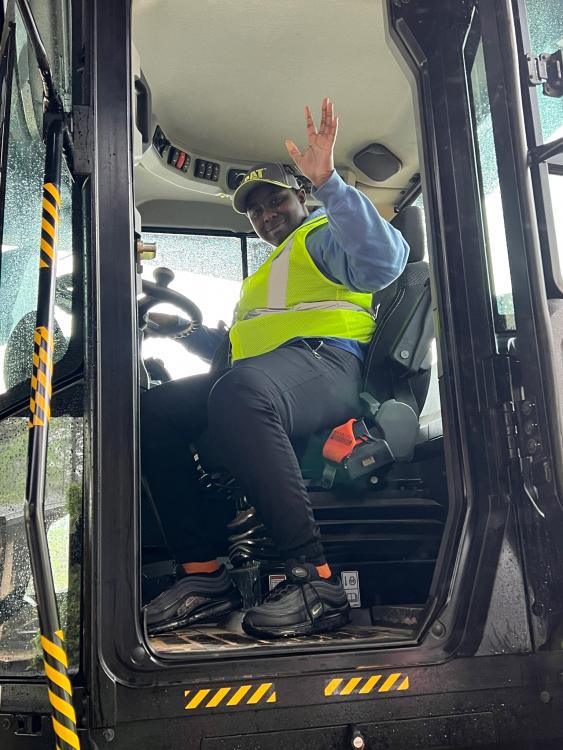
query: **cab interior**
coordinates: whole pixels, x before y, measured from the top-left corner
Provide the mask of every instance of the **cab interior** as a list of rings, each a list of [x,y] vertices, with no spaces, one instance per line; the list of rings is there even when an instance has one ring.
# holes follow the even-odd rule
[[[258,268],[272,250],[253,234],[249,221],[232,210],[232,193],[250,166],[260,161],[289,161],[283,139],[305,145],[303,106],[309,104],[317,118],[323,96],[331,96],[340,121],[334,161],[342,179],[359,188],[404,235],[412,250],[402,277],[373,296],[378,325],[365,366],[366,415],[377,437],[356,463],[334,466],[322,458],[322,447],[331,429],[295,446],[332,567],[341,575],[354,610],[351,626],[326,636],[261,642],[242,634],[239,619],[147,639],[157,657],[179,659],[244,656],[244,652],[326,651],[416,644],[435,618],[437,603],[449,595],[449,574],[462,558],[457,539],[471,521],[470,491],[458,454],[454,377],[442,375],[432,311],[444,313],[443,358],[446,373],[461,348],[446,327],[456,303],[442,274],[443,247],[433,247],[428,234],[441,232],[439,210],[459,196],[438,195],[421,159],[425,145],[415,84],[387,29],[388,0],[285,1],[251,0],[243,4],[170,0],[132,0],[131,90],[131,139],[112,161],[127,176],[132,156],[137,247],[138,381],[132,387],[130,326],[134,300],[126,294],[126,324],[113,337],[114,350],[124,351],[123,391],[128,395],[219,366],[225,351],[206,362],[189,350],[189,319],[196,305],[206,326],[228,327],[243,278]],[[11,40],[14,53],[7,147],[0,286],[0,674],[40,672],[37,611],[24,520],[28,458],[28,422],[40,239],[41,181],[45,164],[43,133],[43,87],[33,48],[17,8],[13,36],[4,24],[3,41]],[[91,438],[116,421],[110,408],[101,409],[102,423],[92,423],[91,392],[99,383],[91,362],[112,335],[96,338],[96,292],[105,294],[103,310],[111,319],[113,298],[131,268],[129,218],[123,244],[115,257],[115,226],[108,227],[102,264],[88,213],[92,164],[87,158],[76,182],[63,161],[55,313],[55,379],[47,456],[45,521],[57,602],[67,634],[71,664],[79,665],[83,623],[81,607],[91,508],[93,449]],[[464,55],[465,75],[455,80],[468,88],[486,232],[491,309],[500,351],[510,350],[515,329],[515,315],[484,50],[477,14]],[[200,440],[185,459],[196,461],[208,504],[228,502],[236,519],[228,562],[250,606],[278,580],[283,566],[266,535],[258,533],[248,501],[214,456],[213,447]],[[76,4],[55,0],[29,0],[59,91],[85,138],[83,157],[93,148],[87,128],[92,72],[70,34]],[[142,552],[139,590],[129,586],[137,574],[137,554],[126,556],[127,573],[116,578],[135,602],[125,613],[135,618],[139,593],[144,603],[170,584],[174,568],[147,486],[140,492]],[[540,20],[530,27],[536,52],[561,45],[548,8],[540,5],[529,11]],[[560,138],[560,104],[555,97],[539,97],[544,140]],[[392,400],[414,406],[415,426],[405,438],[403,421],[385,406]],[[135,447],[122,460],[123,481],[135,486]],[[560,170],[554,161],[549,172],[553,209],[560,194]],[[128,195],[124,188],[113,215],[129,217]],[[106,286],[94,288],[116,259],[119,270]],[[392,418],[386,426],[370,408],[375,400]],[[453,264],[464,257],[455,241],[447,249]],[[463,322],[470,307],[457,303],[456,318]],[[0,66],[0,83],[6,93],[8,65]],[[136,525],[135,513],[124,513],[120,523]],[[457,115],[468,125],[463,95]],[[105,160],[110,146],[104,142],[95,154]],[[430,221],[425,199],[436,198]],[[481,285],[480,265],[471,271]],[[453,233],[460,229],[457,209]]]
[[[188,4],[175,0],[132,0],[131,72],[133,187],[138,255],[139,391],[158,387],[166,381],[205,372],[224,363],[224,350],[207,362],[189,350],[189,319],[196,305],[207,327],[229,327],[243,278],[258,269],[272,249],[254,235],[248,219],[232,210],[232,193],[248,169],[259,161],[290,163],[284,139],[305,145],[304,105],[308,103],[318,121],[322,97],[330,96],[340,119],[334,162],[341,177],[369,197],[382,216],[400,228],[412,250],[402,277],[373,298],[378,327],[364,366],[364,391],[379,404],[404,400],[414,408],[406,435],[392,446],[389,432],[379,426],[377,451],[361,456],[355,467],[331,464],[321,454],[332,427],[295,446],[331,566],[343,579],[352,607],[352,624],[332,634],[261,642],[242,633],[239,615],[216,625],[194,627],[148,639],[154,653],[171,659],[200,658],[216,653],[238,656],[246,652],[370,647],[413,644],[432,617],[440,555],[446,543],[451,515],[445,471],[437,354],[433,325],[415,88],[388,35],[384,0],[299,3],[250,0],[242,6],[205,0]],[[0,317],[0,395],[4,409],[0,428],[0,444],[5,461],[0,477],[0,668],[18,673],[35,664],[37,617],[22,508],[25,489],[32,331],[35,321],[40,182],[43,166],[41,78],[21,20],[16,14],[16,61],[12,103],[2,261],[3,308]],[[60,237],[55,306],[55,364],[69,381],[54,397],[47,471],[48,493],[45,517],[59,607],[70,634],[72,659],[78,660],[83,522],[83,472],[88,445],[84,435],[83,334],[80,324],[81,269],[72,233],[72,178],[63,163]],[[228,563],[249,607],[278,582],[284,566],[266,534],[260,532],[244,494],[218,461],[212,446],[203,439],[185,459],[197,461],[207,503],[230,503],[235,524]],[[144,604],[170,585],[175,568],[147,484],[141,480],[141,597]],[[31,2],[63,95],[70,99],[70,49],[59,4]],[[371,430],[375,422],[366,402],[366,418]],[[404,426],[391,412],[391,426]]]
[[[225,353],[220,351],[210,364],[189,351],[189,335],[176,337],[188,329],[190,307],[166,291],[171,290],[200,308],[204,326],[228,328],[243,277],[254,272],[269,255],[269,246],[254,235],[248,218],[233,212],[232,193],[248,169],[260,161],[290,163],[283,140],[305,144],[304,105],[309,104],[317,118],[323,96],[330,96],[340,120],[334,163],[343,179],[366,194],[384,218],[396,224],[412,247],[407,268],[400,280],[373,296],[378,327],[364,366],[365,388],[378,403],[406,402],[414,408],[416,427],[395,446],[385,429],[378,434],[391,449],[384,461],[368,456],[357,471],[325,461],[321,451],[330,429],[295,447],[331,566],[341,575],[352,606],[352,623],[335,633],[280,641],[259,641],[244,634],[236,616],[223,623],[189,628],[149,639],[154,652],[172,657],[205,652],[336,646],[414,642],[430,616],[438,560],[448,517],[448,496],[444,462],[437,354],[433,331],[426,232],[414,85],[389,40],[383,0],[348,0],[344,3],[253,0],[242,5],[204,1],[188,6],[180,0],[133,0],[132,51],[134,191],[139,249],[140,351],[140,390],[217,367]],[[232,503],[234,519],[228,563],[248,607],[277,582],[284,566],[253,518],[253,510],[234,480],[217,462],[211,445],[201,442],[187,459],[196,461],[209,503]],[[145,602],[170,585],[174,568],[147,484],[142,485],[142,583]],[[400,410],[391,422],[401,430]],[[158,311],[169,315],[154,326]]]

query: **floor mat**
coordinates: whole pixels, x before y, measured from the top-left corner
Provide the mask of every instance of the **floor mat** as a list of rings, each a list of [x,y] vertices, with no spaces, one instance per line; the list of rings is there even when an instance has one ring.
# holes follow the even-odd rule
[[[386,627],[367,625],[350,625],[330,633],[270,640],[260,639],[247,635],[241,628],[242,613],[237,613],[221,624],[200,625],[148,638],[151,646],[156,653],[175,654],[246,649],[265,649],[282,646],[286,648],[309,646],[321,647],[333,644],[343,645],[347,643],[369,642],[375,645],[411,639],[414,635],[414,628]]]

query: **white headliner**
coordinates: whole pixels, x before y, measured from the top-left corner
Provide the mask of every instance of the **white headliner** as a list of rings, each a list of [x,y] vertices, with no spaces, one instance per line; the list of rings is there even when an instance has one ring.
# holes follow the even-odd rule
[[[133,0],[133,40],[140,56],[142,70],[151,88],[153,116],[173,143],[193,153],[220,161],[235,162],[278,161],[291,162],[284,148],[284,138],[291,137],[302,147],[305,143],[303,105],[307,103],[318,113],[323,95],[332,97],[341,122],[334,156],[338,169],[353,169],[361,187],[385,215],[418,168],[418,159],[412,94],[407,80],[387,45],[383,15],[384,0],[186,0]],[[372,183],[353,166],[352,155],[373,141],[384,145],[400,158],[404,168],[384,183]],[[202,199],[225,203],[222,199],[179,188],[141,167],[136,174],[137,204],[158,200],[194,201]]]

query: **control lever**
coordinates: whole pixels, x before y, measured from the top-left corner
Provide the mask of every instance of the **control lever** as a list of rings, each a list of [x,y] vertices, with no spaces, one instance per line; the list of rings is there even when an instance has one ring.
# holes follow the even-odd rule
[[[164,287],[168,287],[170,283],[174,280],[175,276],[172,270],[166,267],[157,267],[153,272],[153,276],[155,280],[158,285]]]

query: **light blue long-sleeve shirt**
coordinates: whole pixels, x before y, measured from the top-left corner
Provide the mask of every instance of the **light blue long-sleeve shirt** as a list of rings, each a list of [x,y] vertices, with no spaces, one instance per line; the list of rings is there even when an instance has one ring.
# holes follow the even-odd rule
[[[401,233],[381,217],[369,199],[355,188],[346,184],[335,170],[330,178],[319,188],[312,191],[312,196],[324,205],[310,214],[304,224],[325,213],[329,223],[314,231],[306,240],[306,247],[320,271],[333,282],[340,283],[354,291],[372,293],[383,289],[395,280],[403,270],[407,261],[409,248]],[[225,334],[219,331],[203,327],[184,340],[189,350],[208,360],[212,358],[214,351]],[[349,351],[363,359],[363,346],[356,341],[349,339],[325,338],[326,343]]]
[[[356,291],[372,293],[383,289],[395,280],[404,269],[409,252],[409,248],[401,233],[381,217],[369,199],[355,188],[346,184],[336,172],[318,189],[312,191],[313,197],[321,201],[324,207],[316,210],[305,220],[305,224],[323,213],[327,215],[328,225],[312,234],[306,241],[307,248],[320,271],[330,279]]]

